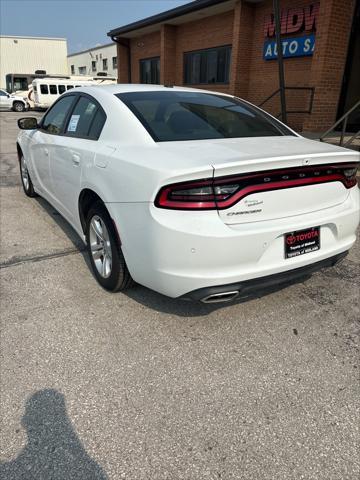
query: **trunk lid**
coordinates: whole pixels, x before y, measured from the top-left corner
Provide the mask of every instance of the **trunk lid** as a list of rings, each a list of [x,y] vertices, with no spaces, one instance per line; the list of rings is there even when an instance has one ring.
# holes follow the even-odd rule
[[[236,203],[228,207],[221,207],[218,211],[220,218],[227,224],[238,224],[283,218],[314,212],[335,206],[344,202],[348,196],[349,191],[341,181],[331,181],[337,172],[336,165],[340,163],[346,164],[359,161],[359,156],[356,152],[299,137],[266,137],[262,138],[237,139],[229,140],[226,147],[232,153],[227,159],[212,161],[215,185],[225,177],[231,177],[223,183],[230,185],[239,181],[243,186],[245,195],[240,197]],[[324,183],[316,183],[320,179],[324,179]],[[315,176],[313,185],[305,182],[311,182]],[[252,179],[250,174],[256,174]],[[330,180],[325,182],[325,176]]]

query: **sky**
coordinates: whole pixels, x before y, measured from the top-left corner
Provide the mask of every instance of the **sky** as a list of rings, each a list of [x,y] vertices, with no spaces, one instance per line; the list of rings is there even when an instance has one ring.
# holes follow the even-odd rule
[[[68,53],[72,53],[99,45],[112,42],[106,34],[109,30],[176,7],[190,2],[188,0],[0,0],[0,35],[11,35],[57,37],[67,38]]]

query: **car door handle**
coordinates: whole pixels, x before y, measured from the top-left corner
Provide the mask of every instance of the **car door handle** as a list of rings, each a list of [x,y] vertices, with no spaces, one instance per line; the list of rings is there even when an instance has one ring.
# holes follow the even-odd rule
[[[80,156],[76,154],[73,154],[72,157],[72,161],[74,166],[79,166],[80,162]]]

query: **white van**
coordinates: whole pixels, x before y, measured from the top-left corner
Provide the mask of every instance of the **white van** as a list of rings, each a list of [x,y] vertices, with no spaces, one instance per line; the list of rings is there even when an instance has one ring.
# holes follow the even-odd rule
[[[34,79],[32,83],[32,92],[30,92],[28,96],[31,107],[38,109],[48,109],[61,94],[73,88],[84,86],[102,84],[112,84],[117,82],[115,78],[109,77],[100,77],[77,77],[77,79],[51,78],[42,78]]]

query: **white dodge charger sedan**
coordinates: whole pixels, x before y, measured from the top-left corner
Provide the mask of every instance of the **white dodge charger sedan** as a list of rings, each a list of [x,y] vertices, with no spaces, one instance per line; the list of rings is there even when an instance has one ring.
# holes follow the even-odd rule
[[[38,123],[35,118],[20,118],[17,145],[23,189],[28,196],[41,195],[57,209],[73,227],[87,245],[94,274],[101,285],[112,292],[122,290],[136,282],[171,297],[181,297],[211,303],[260,294],[269,286],[291,281],[339,261],[353,245],[359,220],[359,190],[356,179],[360,155],[353,151],[305,139],[262,110],[236,97],[197,89],[148,85],[110,85],[78,88],[62,95]]]

